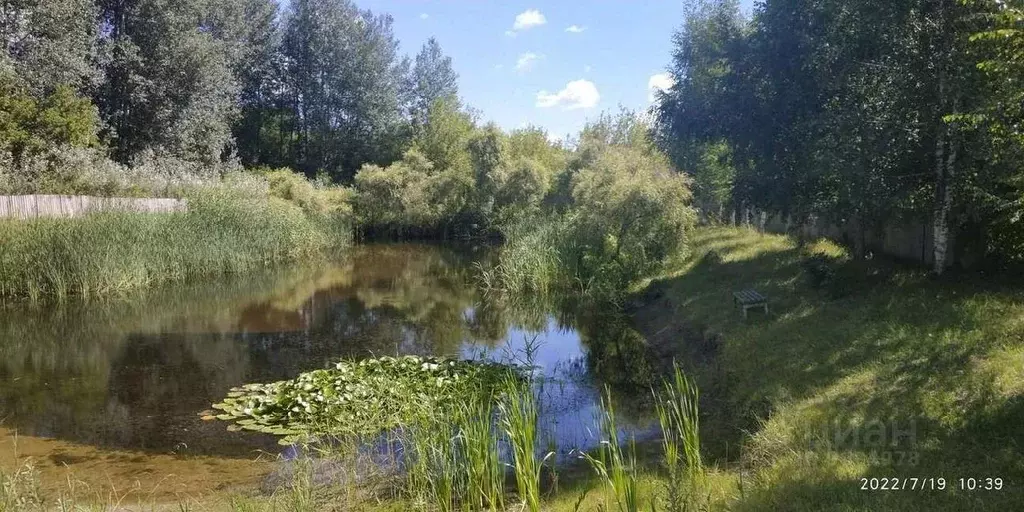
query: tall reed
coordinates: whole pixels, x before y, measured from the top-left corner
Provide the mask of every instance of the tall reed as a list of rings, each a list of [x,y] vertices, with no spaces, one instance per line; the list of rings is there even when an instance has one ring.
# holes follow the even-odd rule
[[[225,188],[197,191],[188,197],[188,212],[151,214],[116,212],[95,213],[76,219],[0,220],[0,298],[23,297],[35,300],[50,298],[62,299],[70,295],[99,295],[150,285],[157,282],[200,276],[247,271],[277,261],[308,257],[347,243],[347,223],[339,216],[311,215],[296,205],[275,197],[249,196],[239,191]]]
[[[463,422],[461,440],[464,447],[466,475],[468,485],[467,506],[479,510],[499,511],[504,509],[504,491],[505,469],[500,459],[499,436],[494,424],[494,400],[498,397],[490,397],[461,404],[460,415]]]
[[[699,419],[699,392],[697,387],[683,372],[675,362],[672,379],[663,381],[663,390],[661,394],[654,392],[656,409],[662,433],[662,444],[664,451],[664,461],[668,474],[668,479],[665,485],[669,509],[674,512],[685,510],[688,503],[699,497],[705,486],[706,474],[700,452]]]
[[[638,512],[641,507],[637,472],[635,440],[631,435],[627,451],[623,452],[613,406],[610,388],[606,387],[601,403],[604,412],[601,424],[602,440],[597,450],[597,458],[584,452],[583,456],[610,490],[617,510],[621,512]]]
[[[518,497],[524,509],[533,512],[540,512],[540,484],[542,467],[553,453],[549,452],[540,458],[537,448],[537,434],[539,407],[532,388],[532,382],[510,378],[506,380],[504,397],[499,406],[502,426],[512,452],[512,466],[516,482]]]
[[[403,429],[402,439],[406,464],[408,494],[421,505],[443,511],[466,510],[487,510],[496,511],[505,509],[505,483],[506,467],[501,458],[502,431],[497,428],[494,402],[502,398],[492,395],[468,393],[470,397],[449,407],[432,411],[422,420]]]

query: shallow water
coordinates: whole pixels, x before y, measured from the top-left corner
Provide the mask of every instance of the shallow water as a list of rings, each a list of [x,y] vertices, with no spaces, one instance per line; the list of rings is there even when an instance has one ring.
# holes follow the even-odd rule
[[[547,378],[543,389],[542,442],[561,453],[594,444],[601,388],[606,382],[619,390],[643,369],[637,366],[637,335],[616,315],[602,311],[580,312],[568,306],[573,300],[515,301],[482,292],[474,278],[474,264],[488,265],[489,251],[405,244],[359,246],[339,259],[257,274],[173,285],[118,300],[80,301],[52,307],[9,305],[0,310],[0,466],[9,470],[30,461],[43,478],[44,488],[63,489],[70,480],[95,495],[127,493],[155,500],[259,487],[285,451],[272,436],[226,431],[226,423],[202,421],[199,416],[235,385],[285,379],[340,359],[413,353],[523,360],[528,356]],[[627,407],[618,414],[621,424],[633,430],[649,422]],[[635,403],[625,390],[625,406]]]

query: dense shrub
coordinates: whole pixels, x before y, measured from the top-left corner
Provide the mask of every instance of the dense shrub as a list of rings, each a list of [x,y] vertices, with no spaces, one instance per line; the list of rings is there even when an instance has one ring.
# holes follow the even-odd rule
[[[680,254],[685,249],[686,233],[695,224],[696,216],[690,204],[690,191],[686,177],[673,172],[664,158],[629,146],[616,146],[603,151],[590,168],[583,169],[574,178],[572,194],[575,224],[574,231],[576,239],[581,241],[579,259],[584,263],[578,268],[584,278],[595,277],[613,282],[617,285],[626,285],[643,276],[655,271],[673,255]]]
[[[310,182],[305,177],[286,168],[266,171],[264,175],[268,183],[270,195],[293,203],[301,208],[309,215],[319,218],[339,217],[349,219],[352,213],[351,201],[352,197],[352,191],[344,187]]]
[[[175,158],[151,153],[140,155],[131,166],[125,166],[113,161],[97,149],[75,147],[66,145],[51,148],[45,152],[23,158],[16,168],[10,153],[0,153],[0,193],[16,195],[23,194],[52,194],[136,197],[182,197],[190,188],[212,183],[219,183],[221,174],[229,172],[232,167],[210,168]]]
[[[801,266],[812,287],[822,290],[831,298],[842,298],[866,289],[887,279],[891,270],[888,262],[877,262],[852,258],[848,250],[832,241],[825,239],[821,239],[804,246],[802,254]]]
[[[541,203],[550,187],[550,171],[538,161],[530,158],[522,157],[512,162],[504,164],[497,170],[495,182],[496,187],[494,200],[495,216],[495,222],[500,225],[506,224],[525,215],[533,215],[539,212]]]
[[[16,167],[23,159],[47,152],[53,146],[68,145],[78,147],[89,147],[97,144],[98,113],[96,107],[86,98],[79,97],[71,87],[61,86],[45,97],[39,98],[32,96],[16,78],[0,72],[0,141],[0,150],[11,154]]]
[[[622,146],[609,148],[595,158],[591,167],[577,172],[572,185],[572,202],[567,212],[525,217],[505,228],[507,240],[493,276],[508,291],[545,291],[558,287],[613,299],[637,281],[658,271],[673,256],[684,253],[687,231],[695,224],[695,215],[688,203],[690,197],[686,179],[670,170],[660,157]]]

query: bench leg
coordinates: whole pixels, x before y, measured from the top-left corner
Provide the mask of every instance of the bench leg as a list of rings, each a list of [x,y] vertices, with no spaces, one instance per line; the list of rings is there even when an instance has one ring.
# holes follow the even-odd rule
[[[766,302],[763,306],[765,315],[768,315],[768,311],[769,312],[767,303]]]
[[[748,306],[743,306],[743,313],[744,319],[747,319],[748,315]]]

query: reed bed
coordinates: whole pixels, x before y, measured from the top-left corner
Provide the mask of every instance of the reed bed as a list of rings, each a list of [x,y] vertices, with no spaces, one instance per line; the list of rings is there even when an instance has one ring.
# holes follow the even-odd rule
[[[339,217],[310,215],[294,203],[266,195],[250,195],[240,190],[209,187],[191,193],[188,211],[171,213],[144,213],[108,212],[92,214],[80,219],[0,220],[0,299],[26,298],[33,301],[48,299],[62,300],[72,295],[95,296],[124,291],[166,281],[252,270],[276,262],[314,256],[347,243],[349,229],[346,221]]]

